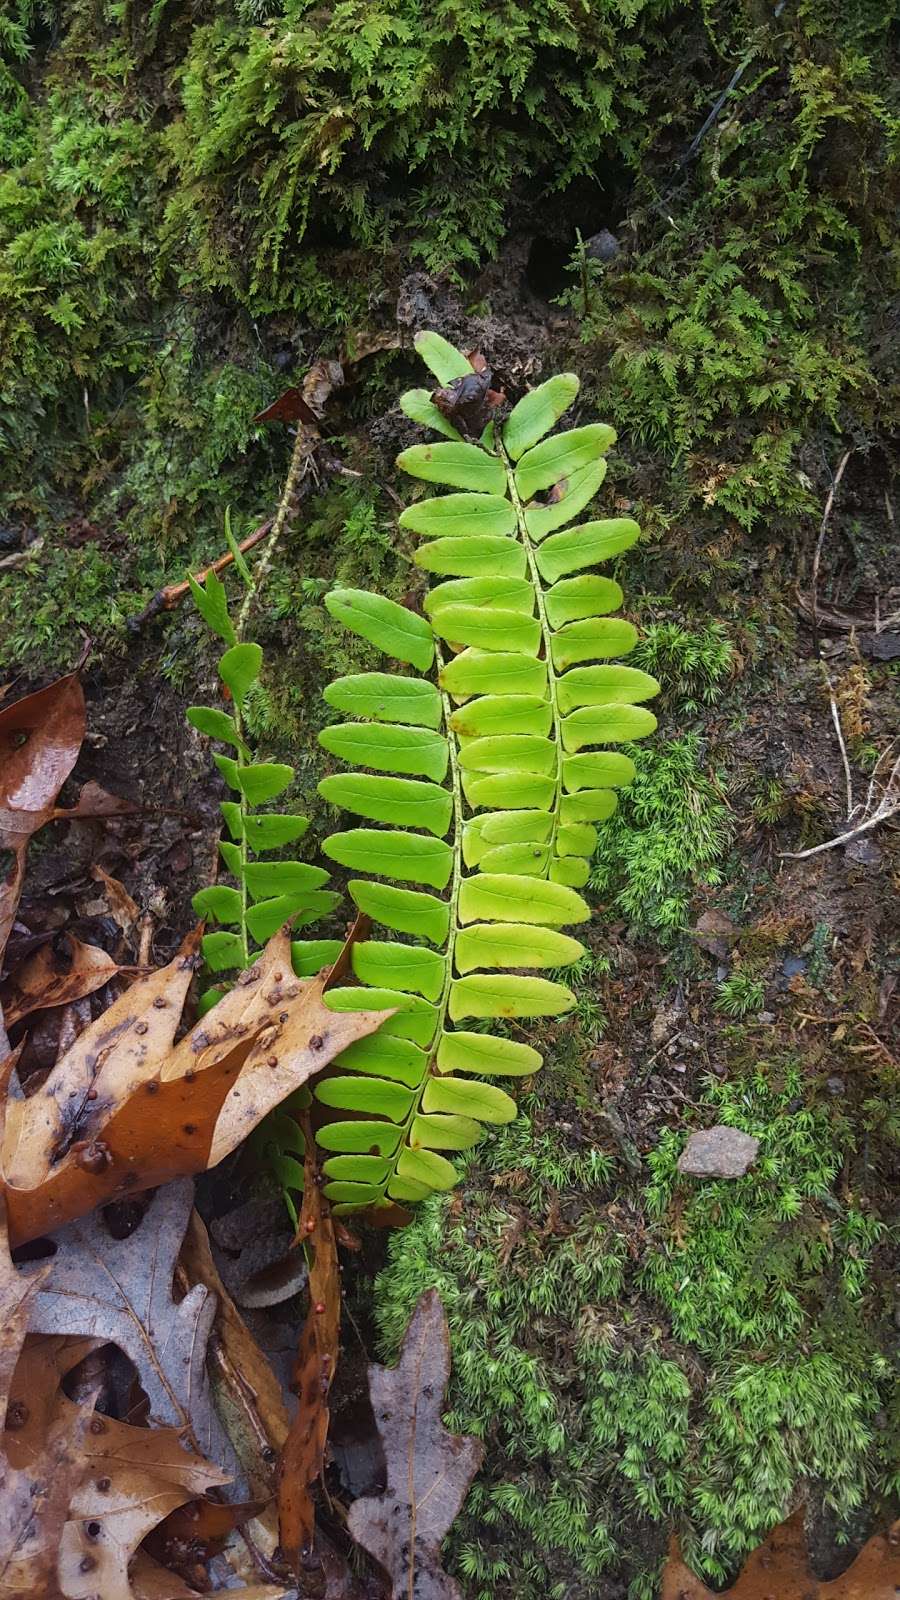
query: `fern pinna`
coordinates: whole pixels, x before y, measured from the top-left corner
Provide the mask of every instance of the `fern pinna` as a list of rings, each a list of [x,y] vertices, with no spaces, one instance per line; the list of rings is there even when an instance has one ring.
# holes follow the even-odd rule
[[[408,415],[445,435],[443,442],[411,447],[397,461],[408,474],[458,492],[418,500],[401,513],[400,526],[423,538],[414,560],[442,580],[428,592],[424,617],[373,593],[339,589],[326,596],[327,608],[350,629],[421,675],[368,672],[341,677],[326,690],[326,700],[349,718],[324,729],[320,742],[352,770],[324,778],[319,787],[324,798],[378,827],[354,827],[330,836],[323,847],[332,860],[367,875],[351,878],[348,890],[360,911],[401,939],[364,938],[352,950],[354,976],[380,992],[365,1002],[399,1008],[378,1034],[344,1051],[314,1092],[333,1117],[316,1134],[325,1152],[326,1193],[340,1211],[421,1199],[432,1190],[452,1188],[458,1175],[444,1153],[475,1145],[487,1124],[508,1122],[517,1112],[512,1096],[482,1078],[533,1075],[542,1059],[530,1043],[481,1030],[492,1020],[556,1016],[575,1004],[567,986],[535,973],[572,964],[585,951],[563,928],[585,922],[591,913],[582,895],[597,831],[616,806],[616,788],[631,781],[635,768],[627,754],[597,748],[652,733],[657,721],[641,704],[659,689],[648,673],[608,663],[632,649],[638,635],[630,622],[609,616],[623,601],[618,583],[589,570],[632,545],[640,528],[626,517],[570,525],[602,485],[614,432],[602,423],[551,433],[578,393],[575,375],[556,375],[520,400],[500,430],[488,421],[477,443],[462,436],[455,419],[486,385],[474,364],[435,333],[425,333],[416,345],[441,388],[411,391],[400,402]],[[337,992],[336,1004],[358,1004],[359,989]],[[310,964],[327,954],[323,945],[309,945]]]

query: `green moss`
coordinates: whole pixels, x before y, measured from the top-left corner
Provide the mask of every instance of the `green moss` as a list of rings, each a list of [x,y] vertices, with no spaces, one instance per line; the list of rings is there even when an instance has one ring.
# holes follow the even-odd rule
[[[486,1464],[451,1541],[451,1564],[480,1600],[589,1596],[598,1573],[626,1570],[632,1598],[653,1595],[665,1521],[681,1521],[693,1562],[711,1578],[722,1578],[788,1509],[799,1483],[817,1479],[827,1502],[844,1521],[877,1489],[890,1487],[890,1447],[875,1423],[890,1390],[890,1368],[877,1349],[878,1322],[887,1312],[871,1268],[885,1225],[836,1188],[849,1129],[808,1095],[796,1070],[789,1067],[706,1087],[697,1120],[737,1125],[761,1138],[759,1163],[744,1180],[693,1183],[675,1172],[683,1135],[665,1131],[650,1161],[652,1179],[641,1197],[650,1231],[634,1234],[636,1192],[606,1164],[597,1167],[563,1124],[544,1122],[539,1103],[468,1165],[465,1207],[434,1199],[391,1242],[390,1263],[379,1279],[375,1304],[387,1354],[395,1349],[414,1301],[426,1286],[437,1285],[448,1312],[455,1360],[447,1424],[487,1438]],[[634,1526],[645,1527],[645,1556],[635,1555]]]
[[[714,621],[702,629],[693,630],[677,622],[649,622],[642,630],[638,643],[630,657],[630,663],[653,674],[662,683],[663,703],[676,706],[681,714],[689,715],[718,700],[734,666],[734,648],[722,624]]]
[[[698,734],[691,734],[631,750],[638,769],[634,783],[621,793],[618,811],[601,829],[591,871],[590,885],[607,906],[640,928],[651,928],[669,939],[685,926],[692,894],[699,885],[713,886],[721,881],[720,861],[731,834],[731,818],[720,780],[708,770]]]

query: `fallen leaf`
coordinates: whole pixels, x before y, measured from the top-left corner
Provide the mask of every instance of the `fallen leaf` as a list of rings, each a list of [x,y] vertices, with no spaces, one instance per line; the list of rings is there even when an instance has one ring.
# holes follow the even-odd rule
[[[316,430],[332,391],[344,383],[344,374],[340,363],[321,358],[314,361],[305,375],[300,386],[289,387],[270,405],[254,416],[253,421],[257,423],[280,421],[287,423],[298,421]]]
[[[74,1414],[54,1422],[30,1471],[18,1471],[0,1456],[0,1600],[67,1600],[56,1576],[57,1556],[74,1488],[83,1470],[83,1445],[90,1419],[90,1408],[73,1408]]]
[[[169,1571],[143,1552],[139,1552],[131,1572],[131,1583],[135,1600],[197,1600],[197,1590],[184,1584]],[[265,1584],[259,1585],[255,1584],[226,1591],[237,1600],[288,1600],[296,1594],[296,1590]]]
[[[0,848],[10,851],[13,860],[6,880],[0,884],[0,957],[11,929],[22,888],[28,839],[51,819],[56,796],[75,765],[85,733],[85,704],[78,673],[73,673],[30,695],[0,708]]]
[[[10,1102],[1,1155],[11,1237],[17,1245],[41,1236],[103,1204],[215,1166],[236,1148],[271,1109],[323,1068],[349,1043],[375,1032],[390,1012],[332,1012],[322,1000],[329,972],[303,982],[292,974],[289,932],[282,930],[225,996],[176,1046],[173,1041],[196,960],[190,940],[169,966],[136,983],[78,1037],[35,1095]]]
[[[121,882],[95,863],[91,867],[91,875],[94,880],[103,886],[112,916],[124,935],[128,936],[140,917],[140,908]]]
[[[191,1437],[197,1450],[231,1466],[233,1459],[210,1401],[204,1354],[215,1311],[215,1298],[201,1285],[176,1303],[173,1296],[174,1268],[192,1204],[192,1184],[180,1181],[156,1193],[137,1229],[124,1240],[113,1239],[99,1215],[71,1224],[57,1234],[55,1254],[43,1270],[30,1310],[29,1325],[31,1332],[72,1335],[80,1333],[117,1344],[134,1363],[154,1423],[179,1427]]]
[[[288,423],[299,421],[310,426],[317,426],[319,419],[316,414],[304,399],[300,388],[292,386],[287,389],[271,404],[255,415],[252,419],[254,423],[265,423],[277,421]]]
[[[24,1277],[13,1263],[9,1252],[5,1214],[0,1203],[0,1415],[5,1415],[10,1387],[28,1327],[30,1302],[39,1283],[46,1275],[46,1267],[30,1279]]]
[[[84,943],[63,930],[50,941],[44,943],[0,985],[0,1000],[7,1028],[34,1011],[69,1004],[99,990],[119,970],[115,961],[102,949]]]
[[[81,1469],[71,1495],[57,1549],[57,1571],[61,1592],[75,1600],[97,1593],[101,1600],[134,1600],[127,1572],[142,1539],[178,1507],[229,1481],[229,1475],[186,1446],[182,1428],[139,1428],[94,1412],[81,1438]],[[3,1440],[11,1466],[36,1478],[44,1438],[61,1422],[73,1424],[79,1410],[60,1388],[61,1379],[80,1361],[86,1341],[31,1336],[21,1356],[12,1391],[11,1408],[16,1408],[17,1425]]]
[[[242,1419],[240,1434],[246,1438],[248,1449],[242,1449],[239,1438],[235,1444],[253,1494],[271,1491],[274,1461],[289,1433],[290,1417],[279,1382],[271,1366],[251,1334],[215,1268],[204,1223],[194,1209],[181,1247],[180,1266],[187,1285],[202,1284],[216,1295],[216,1318],[210,1347],[220,1381],[229,1391],[232,1417],[236,1408]],[[230,1421],[229,1432],[235,1438],[235,1425]]]
[[[303,1202],[297,1230],[297,1242],[306,1243],[311,1253],[308,1284],[309,1309],[300,1340],[291,1386],[298,1399],[298,1409],[283,1449],[279,1471],[278,1496],[280,1543],[290,1570],[299,1576],[301,1556],[313,1552],[315,1532],[315,1512],[310,1490],[323,1469],[329,1421],[328,1398],[338,1358],[341,1304],[340,1270],[330,1208],[317,1181],[316,1148],[309,1115],[304,1116],[305,1163]]]
[[[727,960],[737,937],[737,930],[729,915],[713,908],[702,913],[699,917],[692,931],[694,938],[700,947],[721,961]]]
[[[430,397],[438,410],[467,437],[480,436],[489,421],[500,398],[490,389],[492,374],[486,364],[479,369],[456,379],[446,386],[437,388]]]
[[[449,1335],[445,1315],[436,1289],[422,1295],[406,1333],[398,1365],[392,1369],[372,1364],[369,1370],[370,1395],[387,1465],[387,1487],[383,1496],[358,1499],[350,1509],[347,1526],[353,1538],[379,1562],[391,1579],[393,1600],[415,1595],[416,1600],[462,1600],[459,1587],[440,1566],[440,1546],[457,1515],[483,1457],[484,1445],[474,1438],[452,1435],[442,1425],[441,1416],[450,1369]]]
[[[660,1600],[894,1600],[900,1586],[900,1520],[885,1534],[871,1537],[844,1574],[834,1580],[818,1580],[810,1571],[804,1528],[804,1511],[801,1507],[789,1520],[775,1528],[763,1544],[749,1556],[733,1586],[724,1592],[710,1590],[684,1563],[677,1538],[673,1538],[663,1574]]]

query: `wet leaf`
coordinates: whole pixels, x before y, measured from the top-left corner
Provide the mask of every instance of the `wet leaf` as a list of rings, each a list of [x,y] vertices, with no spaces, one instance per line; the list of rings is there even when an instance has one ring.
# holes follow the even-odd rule
[[[85,733],[85,710],[83,693],[78,676],[75,672],[26,697],[0,709],[0,849],[11,852],[12,863],[5,881],[0,882],[0,957],[4,948],[13,922],[24,879],[25,855],[29,838],[51,819],[56,797],[75,764]]]
[[[476,1439],[453,1435],[443,1427],[441,1416],[450,1369],[449,1335],[438,1292],[430,1290],[420,1299],[405,1337],[399,1363],[395,1368],[369,1367],[370,1394],[387,1466],[387,1487],[383,1496],[358,1499],[349,1510],[348,1527],[354,1539],[380,1563],[391,1579],[393,1600],[415,1593],[417,1600],[461,1600],[459,1586],[442,1570],[439,1548],[457,1515],[483,1456],[483,1445]]]
[[[192,1184],[181,1182],[167,1185],[154,1197],[137,1229],[124,1239],[114,1239],[98,1214],[70,1224],[56,1234],[56,1252],[35,1291],[29,1322],[31,1332],[69,1336],[77,1334],[115,1343],[133,1362],[146,1395],[153,1424],[187,1429],[197,1450],[226,1462],[231,1456],[211,1404],[205,1366],[205,1352],[215,1310],[215,1298],[201,1284],[176,1303],[173,1292],[174,1269],[192,1207]]]
[[[29,956],[0,987],[0,1001],[7,1027],[11,1026],[33,1011],[67,1004],[97,991],[118,971],[117,964],[101,949],[83,943],[69,933],[61,932]]]
[[[143,1538],[174,1509],[229,1481],[229,1476],[188,1446],[181,1427],[141,1428],[89,1411],[80,1430],[80,1450],[65,1521],[53,1550],[61,1594],[73,1598],[97,1594],[100,1600],[133,1600],[128,1568]],[[30,1336],[16,1371],[11,1401],[23,1423],[4,1435],[5,1452],[12,1466],[37,1481],[46,1439],[61,1427],[75,1435],[83,1412],[60,1389],[60,1382],[95,1342],[52,1336]]]
[[[278,1498],[280,1544],[292,1571],[299,1575],[301,1553],[314,1547],[315,1517],[310,1488],[322,1473],[329,1422],[328,1398],[338,1358],[341,1303],[340,1276],[335,1235],[329,1207],[317,1183],[316,1148],[308,1115],[305,1120],[305,1187],[296,1240],[309,1244],[309,1309],[301,1335],[291,1386],[299,1402],[282,1454],[279,1471]]]
[[[173,1043],[196,960],[192,942],[167,967],[138,982],[85,1031],[59,1061],[37,1096],[10,1102],[2,1152],[11,1234],[17,1243],[40,1236],[103,1204],[216,1165],[239,1144],[266,1114],[353,1041],[374,1032],[385,1019],[384,1011],[331,1011],[323,1000],[328,971],[308,981],[297,980],[292,969],[289,936],[282,930],[271,941],[257,962],[176,1047]]]

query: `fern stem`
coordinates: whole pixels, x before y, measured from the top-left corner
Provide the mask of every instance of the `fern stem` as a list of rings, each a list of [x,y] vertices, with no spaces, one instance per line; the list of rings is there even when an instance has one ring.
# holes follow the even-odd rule
[[[505,465],[509,494],[515,510],[519,535],[526,554],[530,576],[536,600],[542,636],[543,649],[547,670],[552,719],[552,730],[556,751],[556,766],[551,830],[546,866],[541,876],[548,876],[556,851],[556,844],[559,827],[562,792],[562,772],[563,750],[561,724],[551,646],[552,632],[546,612],[542,580],[537,566],[533,544],[527,528],[524,506],[515,479],[514,468],[501,439],[497,439],[497,449]]]
[[[240,857],[240,870],[237,876],[241,901],[240,934],[242,945],[242,967],[246,970],[250,964],[250,955],[247,923],[248,893],[246,878],[246,869],[248,860],[245,823],[247,812],[247,800],[242,788],[239,793],[238,802],[240,809],[240,837],[238,845]],[[232,713],[239,742],[236,748],[236,757],[238,769],[243,769],[247,765],[243,740],[244,731],[241,709],[235,698],[232,702]]]
[[[439,1039],[445,1023],[453,972],[456,939],[458,932],[458,907],[462,876],[463,800],[456,738],[450,724],[452,709],[448,693],[440,689],[444,722],[448,744],[453,805],[453,862],[450,899],[450,917],[446,953],[446,967],[443,988],[439,1005],[439,1021],[435,1038]],[[439,674],[444,664],[439,645],[435,640],[436,667]]]

